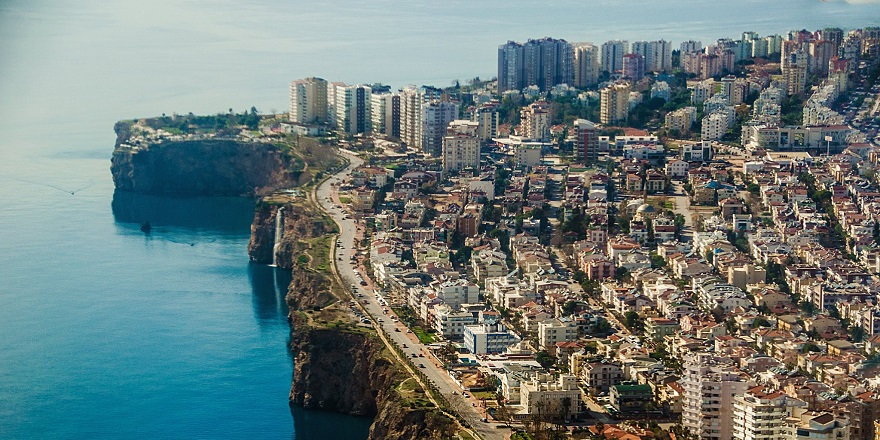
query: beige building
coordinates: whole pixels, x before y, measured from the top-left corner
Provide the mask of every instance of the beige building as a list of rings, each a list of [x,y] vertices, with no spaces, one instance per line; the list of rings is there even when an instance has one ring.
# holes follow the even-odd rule
[[[680,133],[688,133],[693,123],[696,122],[696,118],[697,112],[696,107],[688,106],[669,113],[665,116],[665,124],[668,130],[676,130]]]
[[[534,379],[520,383],[520,400],[523,410],[522,414],[528,415],[551,414],[559,414],[564,411],[569,418],[577,414],[581,403],[581,392],[577,384],[576,376],[561,374],[557,381],[551,381],[551,376],[544,374],[537,374]]]
[[[477,132],[479,126],[478,122],[463,120],[454,120],[448,124],[446,134],[442,139],[442,161],[444,174],[454,171],[479,168],[480,154],[480,141]]]
[[[574,57],[574,86],[584,88],[596,84],[599,72],[599,52],[597,46],[590,43],[573,43]]]
[[[548,140],[550,135],[549,131],[551,120],[551,113],[550,104],[546,101],[537,101],[521,109],[521,120],[522,136],[527,139]]]
[[[323,79],[314,77],[303,79],[293,80],[290,85],[290,97],[289,120],[294,123],[301,124],[312,124],[316,123],[327,122],[328,117],[327,86],[327,81]]]
[[[603,88],[600,93],[600,123],[610,125],[625,121],[628,115],[628,104],[630,91],[630,87],[628,83],[619,83]]]

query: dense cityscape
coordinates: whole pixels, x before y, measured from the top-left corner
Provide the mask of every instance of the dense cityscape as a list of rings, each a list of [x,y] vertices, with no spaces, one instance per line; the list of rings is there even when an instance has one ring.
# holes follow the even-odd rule
[[[459,413],[474,411],[482,424],[517,430],[512,438],[733,439],[880,439],[880,305],[880,182],[873,168],[880,162],[880,28],[849,30],[831,28],[766,36],[744,31],[739,39],[721,39],[704,46],[701,42],[611,41],[598,45],[547,38],[502,44],[498,49],[497,78],[457,80],[449,87],[408,86],[396,91],[383,84],[349,85],[313,77],[291,82],[289,115],[262,127],[264,133],[316,137],[353,157],[351,169],[332,178],[320,203],[351,225],[351,243],[337,240],[333,261],[344,278],[353,278],[351,311],[367,326],[372,322],[365,307],[380,309],[377,326],[407,343],[398,344],[415,369],[458,386],[449,399],[465,403]]]

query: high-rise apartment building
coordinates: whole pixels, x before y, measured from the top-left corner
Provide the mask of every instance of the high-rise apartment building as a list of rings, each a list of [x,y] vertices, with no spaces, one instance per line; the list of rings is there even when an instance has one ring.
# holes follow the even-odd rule
[[[323,79],[314,77],[291,81],[290,88],[290,99],[289,120],[294,123],[301,124],[308,124],[328,122],[327,105],[327,81]]]
[[[400,95],[396,93],[385,93],[379,94],[373,93],[371,96],[371,110],[372,132],[396,138],[400,138]]]
[[[805,93],[807,82],[809,66],[809,55],[805,45],[796,41],[790,40],[783,42],[782,46],[781,67],[783,79],[787,86],[787,95],[801,95]]]
[[[629,46],[628,41],[622,40],[612,40],[601,45],[601,71],[606,72],[613,75],[616,72],[622,69],[623,59],[623,55],[629,52]]]
[[[594,162],[598,159],[599,145],[598,134],[596,125],[589,120],[581,119],[577,119],[574,123],[575,147],[577,157],[587,162]]]
[[[480,158],[480,140],[478,135],[479,123],[477,122],[464,120],[454,120],[448,124],[445,135],[442,139],[442,162],[444,175],[448,175],[452,171],[471,169],[475,170],[479,168]]]
[[[506,44],[499,46],[498,51],[498,65],[497,84],[498,94],[508,90],[519,90],[523,88],[523,45],[509,40]]]
[[[741,104],[748,96],[750,92],[750,86],[748,81],[742,78],[737,78],[731,75],[722,78],[720,82],[721,84],[721,88],[720,93],[726,96],[729,104],[735,106]]]
[[[529,139],[548,140],[550,136],[549,131],[552,117],[550,104],[546,101],[538,101],[522,108],[520,113],[521,117],[522,136]]]
[[[599,71],[599,52],[597,47],[590,43],[573,43],[574,59],[574,86],[583,88],[595,85],[598,79]]]
[[[368,133],[372,130],[371,97],[371,91],[370,87],[358,85],[347,85],[340,82],[328,83],[327,92],[328,112],[338,131],[350,134]]]
[[[512,41],[500,46],[498,50],[498,89],[499,93],[509,90],[519,90],[528,86],[536,86],[542,91],[546,91],[559,84],[572,84],[574,77],[574,57],[571,44],[563,40],[547,38],[536,40],[529,40],[524,44],[517,43]]]
[[[793,408],[806,408],[807,402],[787,395],[782,391],[770,389],[764,386],[757,386],[749,389],[743,394],[734,397],[733,410],[732,438],[744,440],[777,440],[785,437],[786,429],[785,422]]]
[[[401,140],[409,146],[416,149],[422,149],[422,108],[424,103],[434,100],[440,100],[442,97],[442,91],[436,88],[424,86],[420,87],[411,86],[407,86],[400,91],[400,118],[399,127]]]
[[[819,39],[831,42],[836,51],[840,46],[843,42],[844,36],[845,35],[843,30],[839,28],[825,28],[822,30],[817,32]],[[839,54],[835,52],[835,56]]]
[[[702,45],[700,41],[688,40],[680,44],[680,52],[682,55],[687,53],[698,52],[702,50]]]
[[[672,69],[671,52],[671,43],[664,40],[656,41],[639,41],[632,43],[630,53],[642,55],[644,58],[645,71],[660,72],[668,71]]]
[[[628,107],[630,88],[629,83],[617,83],[603,88],[600,93],[600,122],[607,125],[614,124],[625,121],[628,115]]]
[[[826,40],[814,40],[809,42],[808,46],[809,62],[809,72],[822,76],[827,75],[831,58],[837,55],[837,46],[835,46],[833,42]]]
[[[623,56],[622,67],[622,77],[630,80],[634,82],[640,81],[645,75],[645,59],[641,54],[631,53]]]
[[[725,440],[733,438],[733,404],[735,396],[742,395],[750,386],[747,378],[730,363],[723,363],[724,359],[717,358],[707,353],[693,353],[685,356],[683,377],[679,381],[684,390],[682,406],[682,424],[702,440]]]
[[[458,112],[458,107],[455,103],[436,100],[432,100],[421,105],[421,150],[433,156],[440,156],[442,151],[442,139],[449,123],[456,119]]]
[[[499,116],[499,103],[496,99],[471,109],[469,115],[471,120],[478,123],[477,135],[482,141],[486,141],[498,135]]]

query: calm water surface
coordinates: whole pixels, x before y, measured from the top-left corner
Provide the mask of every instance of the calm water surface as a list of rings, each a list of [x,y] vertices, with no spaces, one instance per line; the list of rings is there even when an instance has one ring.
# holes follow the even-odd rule
[[[94,0],[7,0],[0,3],[0,336],[0,438],[364,438],[369,420],[288,409],[287,400],[291,371],[283,294],[288,280],[270,268],[248,264],[246,249],[253,202],[239,199],[172,199],[114,193],[108,168],[115,120],[166,113],[206,113],[257,108],[264,112],[285,110],[289,80],[312,75],[354,83],[380,81],[398,86],[410,83],[446,85],[453,79],[494,76],[496,46],[507,40],[547,36],[600,43],[613,38],[672,40],[674,45],[690,37],[707,42],[751,29],[765,35],[791,29],[880,25],[880,6],[873,2],[749,1],[715,2],[704,0],[554,2],[500,1],[279,1],[195,1],[105,2]],[[155,227],[148,237],[140,231],[139,224],[148,218]]]

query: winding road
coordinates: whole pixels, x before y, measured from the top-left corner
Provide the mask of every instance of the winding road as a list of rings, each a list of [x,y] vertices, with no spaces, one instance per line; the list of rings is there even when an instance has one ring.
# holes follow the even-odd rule
[[[485,416],[476,399],[463,397],[461,391],[430,352],[405,326],[398,321],[392,319],[393,314],[379,291],[373,288],[373,283],[369,276],[353,257],[358,258],[354,240],[359,236],[358,223],[345,209],[339,201],[337,191],[338,185],[350,178],[352,170],[365,162],[350,151],[340,150],[350,161],[349,166],[322,182],[316,190],[315,195],[320,206],[332,217],[339,227],[338,239],[332,248],[334,265],[344,285],[351,286],[354,298],[373,319],[373,324],[380,333],[384,333],[386,342],[394,343],[444,396],[454,411],[467,420],[471,428],[485,440],[501,440],[509,436],[510,431],[506,429],[496,429],[496,423],[481,422]],[[362,279],[368,286],[361,286]]]

